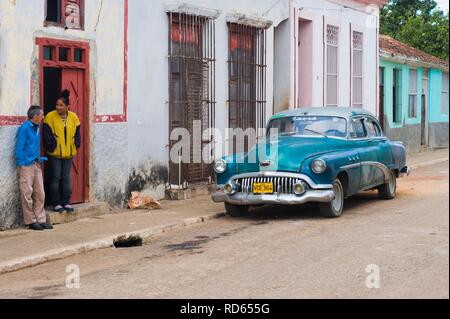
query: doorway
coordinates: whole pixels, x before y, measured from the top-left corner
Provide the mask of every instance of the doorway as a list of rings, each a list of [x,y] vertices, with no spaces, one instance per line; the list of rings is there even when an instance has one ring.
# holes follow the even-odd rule
[[[422,84],[421,105],[421,146],[427,146],[428,144],[428,70],[423,70]]]
[[[298,70],[297,107],[299,108],[312,106],[313,83],[313,44],[313,20],[299,19],[298,32],[298,55],[297,59],[298,63]]]
[[[40,95],[41,105],[45,115],[55,110],[56,102],[62,91],[66,89],[70,91],[70,103],[69,110],[73,112],[78,116],[81,126],[81,147],[77,150],[77,154],[73,160],[71,172],[71,188],[72,192],[71,203],[75,204],[80,203],[87,202],[89,197],[89,175],[88,168],[89,136],[88,79],[88,44],[69,41],[38,38],[36,42],[40,47]],[[47,165],[44,165],[44,182],[47,195],[50,177],[51,179]]]

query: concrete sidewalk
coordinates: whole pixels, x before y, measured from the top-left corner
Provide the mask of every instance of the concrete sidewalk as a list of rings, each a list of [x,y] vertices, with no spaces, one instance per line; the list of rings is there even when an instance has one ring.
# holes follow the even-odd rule
[[[121,210],[111,214],[78,220],[67,224],[55,225],[53,230],[37,231],[22,229],[0,232],[0,274],[34,266],[49,261],[64,258],[72,255],[114,246],[114,242],[118,240],[125,241],[129,238],[138,238],[144,241],[150,239],[158,234],[193,224],[200,223],[210,219],[224,216],[224,205],[213,203],[209,195],[182,201],[161,201],[163,208],[159,210]]]
[[[82,219],[68,224],[55,225],[53,230],[39,232],[23,229],[0,232],[0,274],[34,266],[49,261],[63,258],[73,255],[103,248],[112,247],[117,240],[125,241],[129,239],[145,241],[152,238],[158,234],[196,223],[201,223],[210,219],[224,216],[224,208],[222,204],[213,203],[209,196],[203,196],[181,201],[162,201],[162,210],[141,210],[137,211],[121,210],[111,214]],[[408,155],[407,163],[413,170],[425,166],[441,162],[448,161],[449,155],[448,149]]]

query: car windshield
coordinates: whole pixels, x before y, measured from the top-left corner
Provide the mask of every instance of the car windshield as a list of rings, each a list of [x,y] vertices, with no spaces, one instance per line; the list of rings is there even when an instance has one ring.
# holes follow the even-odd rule
[[[296,116],[292,117],[285,117],[272,120],[269,124],[267,131],[267,135],[270,136],[271,130],[276,129],[279,136],[288,135],[316,135],[328,137],[346,137],[347,133],[347,124],[345,119],[340,117],[326,116]],[[277,132],[273,131],[272,134]]]

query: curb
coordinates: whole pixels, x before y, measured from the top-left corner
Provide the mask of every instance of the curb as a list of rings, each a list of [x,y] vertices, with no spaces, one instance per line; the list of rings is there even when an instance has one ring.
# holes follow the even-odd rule
[[[425,162],[414,165],[410,167],[413,170],[420,168],[429,166],[441,163],[448,161],[450,161],[449,160],[448,156],[447,158],[442,158]]]
[[[217,214],[184,219],[179,222],[140,230],[127,233],[118,234],[94,241],[65,247],[58,249],[50,250],[40,254],[28,256],[11,260],[0,264],[0,275],[7,273],[12,272],[39,265],[48,262],[66,258],[72,256],[79,254],[87,253],[95,250],[114,247],[115,242],[126,240],[130,238],[136,239],[137,238],[144,242],[148,241],[157,235],[162,233],[166,233],[192,225],[202,223],[214,219],[224,217],[226,213],[215,213]]]

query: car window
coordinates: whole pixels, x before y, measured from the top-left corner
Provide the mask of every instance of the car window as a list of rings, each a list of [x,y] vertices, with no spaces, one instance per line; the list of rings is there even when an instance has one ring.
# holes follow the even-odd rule
[[[270,135],[271,130],[276,129],[279,136],[286,135],[322,135],[345,138],[346,137],[347,131],[347,123],[344,118],[331,116],[295,116],[293,117],[285,117],[272,120],[268,126],[267,134]]]
[[[350,138],[365,138],[367,135],[365,127],[363,121],[363,119],[359,118],[361,119],[353,119],[351,122],[352,125],[350,127]]]
[[[367,119],[366,122],[366,124],[368,132],[368,136],[371,137],[378,137],[382,136],[381,130],[375,121],[371,119]]]

